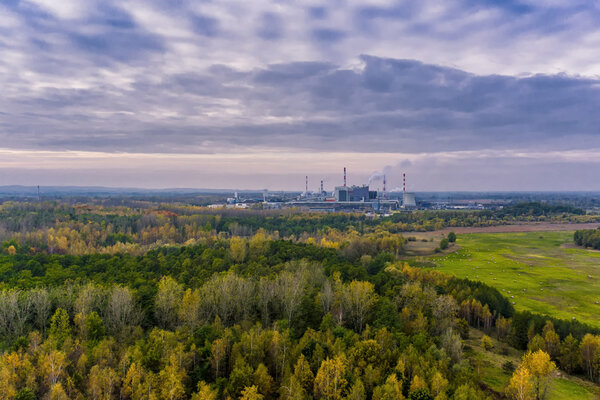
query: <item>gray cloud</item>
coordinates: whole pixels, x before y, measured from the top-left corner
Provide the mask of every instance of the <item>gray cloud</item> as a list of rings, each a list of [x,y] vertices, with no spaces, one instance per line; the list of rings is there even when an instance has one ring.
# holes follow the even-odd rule
[[[591,2],[478,1],[360,2],[352,1],[306,4],[265,0],[218,2],[115,0],[76,2],[41,0],[11,0],[0,4],[0,88],[0,147],[10,149],[76,150],[143,153],[220,153],[262,149],[331,152],[400,152],[404,153],[499,150],[549,151],[600,148],[599,116],[600,90],[597,58],[599,9]]]
[[[600,103],[600,87],[597,80],[561,75],[539,75],[522,78],[496,75],[479,76],[455,69],[409,61],[362,56],[363,68],[359,70],[344,69],[331,64],[310,62],[273,65],[262,69],[238,71],[216,66],[205,71],[141,79],[126,88],[114,86],[86,89],[45,89],[41,93],[2,100],[7,115],[3,120],[2,136],[5,146],[39,148],[154,152],[207,151],[210,146],[300,147],[306,149],[349,151],[439,151],[492,148],[539,148],[558,149],[568,143],[570,148],[600,147],[600,117],[595,111]]]

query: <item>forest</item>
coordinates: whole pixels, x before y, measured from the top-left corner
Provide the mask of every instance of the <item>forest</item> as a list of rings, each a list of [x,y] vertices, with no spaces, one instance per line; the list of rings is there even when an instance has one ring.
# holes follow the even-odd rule
[[[394,228],[394,217],[371,220],[355,214],[323,215],[297,212],[274,215],[250,210],[248,216],[241,213],[182,212],[181,206],[144,212],[126,207],[106,209],[94,205],[6,204],[2,207],[2,241],[0,265],[0,399],[354,399],[545,399],[557,370],[600,382],[600,331],[584,324],[516,310],[508,299],[492,286],[421,268],[426,261],[401,257],[405,240]],[[520,364],[504,366],[511,379],[505,393],[492,391],[482,380],[464,342],[472,332],[483,332],[482,346],[493,338],[505,347],[524,351]],[[419,224],[429,221],[427,214],[414,214]],[[568,213],[560,218],[582,217]],[[473,215],[456,213],[455,218]]]
[[[489,226],[527,222],[600,222],[599,215],[586,215],[582,210],[571,206],[551,205],[533,202],[521,203],[498,210],[474,211],[420,211],[409,213],[395,213],[390,216],[376,218],[357,213],[312,213],[295,209],[273,210],[259,210],[211,209],[183,203],[156,203],[148,201],[123,200],[123,205],[114,205],[115,201],[91,200],[87,203],[50,201],[38,203],[20,202],[5,202],[0,205],[0,242],[5,242],[5,246],[13,245],[22,253],[71,254],[76,255],[100,253],[113,254],[126,253],[138,256],[159,246],[203,243],[216,237],[238,236],[247,238],[262,230],[269,238],[278,238],[307,243],[317,242],[337,246],[346,241],[352,236],[391,236],[408,231],[431,231],[449,227]]]

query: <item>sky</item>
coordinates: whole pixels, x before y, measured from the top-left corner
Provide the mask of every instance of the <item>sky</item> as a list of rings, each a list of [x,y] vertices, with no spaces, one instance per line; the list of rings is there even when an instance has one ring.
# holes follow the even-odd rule
[[[600,0],[450,0],[388,1],[380,0],[278,1],[256,0],[197,1],[171,0],[1,0],[0,5],[0,185],[62,185],[161,188],[206,188],[302,190],[308,174],[310,188],[316,190],[321,179],[329,190],[342,183],[344,166],[348,168],[348,183],[382,187],[381,175],[386,174],[388,190],[400,188],[402,172],[407,174],[407,189],[417,191],[600,190]]]

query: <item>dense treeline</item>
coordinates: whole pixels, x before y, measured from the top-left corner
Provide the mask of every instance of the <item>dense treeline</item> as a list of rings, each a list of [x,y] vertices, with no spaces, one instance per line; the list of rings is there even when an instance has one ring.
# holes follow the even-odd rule
[[[597,229],[581,230],[577,230],[574,234],[574,241],[578,246],[582,246],[592,248],[600,251],[600,228]]]
[[[513,223],[523,221],[580,222],[597,220],[598,217],[581,215],[581,210],[566,206],[549,205],[538,203],[528,203],[494,211],[422,211],[407,213],[396,213],[388,217],[375,218],[353,213],[311,213],[292,210],[246,210],[212,209],[182,204],[156,204],[145,202],[132,203],[138,207],[85,204],[71,204],[54,202],[32,203],[9,203],[0,206],[0,241],[11,243],[18,252],[58,254],[126,253],[138,255],[159,246],[188,244],[213,240],[218,237],[240,236],[249,237],[262,230],[270,237],[287,239],[298,242],[312,242],[325,246],[337,246],[357,235],[381,235],[383,231],[392,234],[408,231],[429,231],[451,226],[484,226]]]
[[[525,216],[547,216],[563,214],[584,215],[586,210],[569,205],[559,204],[552,204],[536,202],[523,202],[517,204],[505,207],[495,212],[499,217],[510,216],[514,217]]]
[[[262,276],[277,270],[286,261],[304,259],[321,263],[327,272],[340,271],[345,278],[364,278],[367,273],[380,271],[386,263],[396,258],[396,254],[401,251],[404,242],[401,236],[384,235],[380,236],[355,237],[335,248],[282,240],[269,240],[264,233],[259,232],[249,239],[234,237],[230,239],[214,238],[200,245],[162,247],[138,256],[121,253],[112,255],[104,254],[71,255],[19,253],[16,249],[13,256],[9,254],[12,244],[5,242],[6,254],[0,255],[0,286],[25,287],[56,285],[68,280],[75,282],[85,281],[114,283],[132,285],[151,284],[164,275],[170,275],[189,285],[201,283],[213,274],[231,269],[242,275]]]

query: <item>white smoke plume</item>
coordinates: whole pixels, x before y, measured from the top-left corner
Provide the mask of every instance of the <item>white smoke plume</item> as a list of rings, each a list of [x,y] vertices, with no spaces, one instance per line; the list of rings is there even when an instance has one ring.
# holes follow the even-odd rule
[[[383,181],[384,175],[383,173],[379,172],[375,172],[369,177],[368,182],[369,184],[379,181]]]

